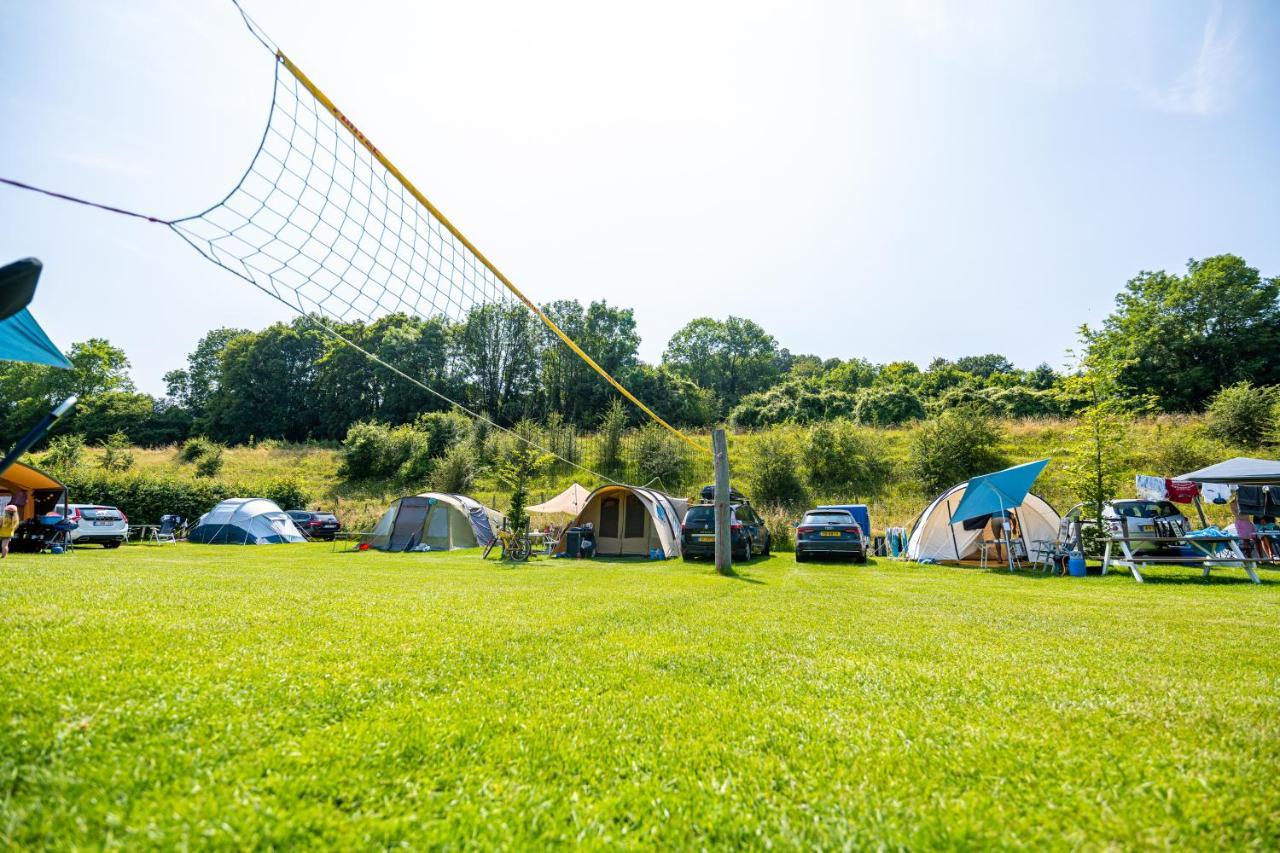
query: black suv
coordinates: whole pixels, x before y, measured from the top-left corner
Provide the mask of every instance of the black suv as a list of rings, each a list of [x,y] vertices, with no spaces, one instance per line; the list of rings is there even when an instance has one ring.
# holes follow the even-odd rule
[[[332,540],[341,529],[341,525],[336,516],[330,512],[295,510],[289,510],[287,513],[303,534],[310,539],[323,539]]]
[[[731,504],[731,552],[734,560],[745,561],[756,555],[768,556],[771,551],[771,536],[764,522],[746,502]],[[714,558],[715,542],[714,505],[710,503],[701,503],[689,508],[682,523],[682,556],[686,561],[701,557]],[[734,494],[734,498],[741,499],[740,495]]]

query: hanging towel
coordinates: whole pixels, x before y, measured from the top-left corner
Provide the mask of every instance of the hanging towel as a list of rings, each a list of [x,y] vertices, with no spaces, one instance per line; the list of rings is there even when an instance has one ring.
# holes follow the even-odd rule
[[[1182,481],[1165,479],[1165,489],[1169,500],[1178,503],[1191,503],[1199,494],[1199,484],[1189,481]]]
[[[1218,505],[1224,505],[1230,502],[1232,492],[1230,486],[1226,484],[1210,483],[1205,483],[1201,485],[1201,494],[1202,500],[1208,503]]]
[[[1237,498],[1239,502],[1239,510],[1242,515],[1253,515],[1262,516],[1267,515],[1266,496],[1262,486],[1252,485],[1240,485],[1237,490]]]
[[[1139,475],[1134,478],[1138,496],[1144,499],[1154,501],[1165,500],[1168,494],[1166,488],[1166,480],[1155,476]]]

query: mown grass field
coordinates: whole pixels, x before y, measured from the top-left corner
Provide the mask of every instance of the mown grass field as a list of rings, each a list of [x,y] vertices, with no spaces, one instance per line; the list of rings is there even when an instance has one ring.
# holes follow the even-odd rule
[[[342,849],[447,843],[522,848],[560,843],[678,847],[783,846],[1273,847],[1280,842],[1280,572],[1257,588],[1233,570],[1206,584],[1189,570],[1167,569],[1143,587],[1124,577],[1068,579],[897,564],[796,564],[785,554],[743,568],[740,580],[716,577],[705,564],[536,561],[518,568],[481,563],[476,556],[337,553],[316,544],[286,547],[138,546],[111,552],[86,548],[63,557],[15,555],[0,566],[0,840],[12,847],[334,846]]]

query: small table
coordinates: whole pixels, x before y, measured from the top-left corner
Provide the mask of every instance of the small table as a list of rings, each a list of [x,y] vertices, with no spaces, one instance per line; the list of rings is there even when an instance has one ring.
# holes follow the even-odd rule
[[[1002,562],[1006,562],[1011,572],[1022,565],[1018,552],[1019,546],[1023,545],[1020,539],[1000,538],[1002,539],[981,540],[979,544],[980,552],[980,566],[985,569],[988,565],[988,557],[989,549],[994,547],[996,551],[996,558]],[[1002,547],[1007,560],[1002,557]]]
[[[1102,574],[1105,575],[1112,564],[1129,569],[1138,583],[1145,582],[1138,566],[1166,564],[1203,565],[1203,576],[1207,578],[1212,567],[1241,566],[1254,584],[1261,584],[1256,571],[1257,559],[1244,556],[1240,546],[1241,537],[1223,534],[1218,536],[1112,537],[1107,538],[1103,557]],[[1134,552],[1132,545],[1137,543],[1163,545],[1186,545],[1201,553],[1201,557],[1187,556],[1153,556]],[[1122,554],[1113,558],[1113,545],[1119,545]],[[1225,548],[1227,554],[1219,553]]]
[[[148,524],[132,524],[128,526],[126,534],[126,544],[132,544],[135,542],[142,543],[155,534],[158,529],[158,525]]]

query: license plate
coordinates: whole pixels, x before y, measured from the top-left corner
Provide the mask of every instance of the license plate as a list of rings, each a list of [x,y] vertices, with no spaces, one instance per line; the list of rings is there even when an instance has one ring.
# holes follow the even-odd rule
[[[715,535],[700,535],[696,537],[698,541],[703,542],[715,542]]]
[[[841,536],[841,532],[837,531],[823,531],[819,534],[823,537],[833,537],[837,538]]]
[[[96,526],[109,526],[113,524],[113,521],[105,521],[101,520],[99,521],[95,521],[94,524]]]

